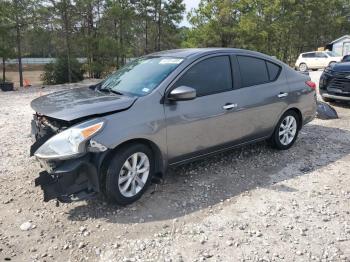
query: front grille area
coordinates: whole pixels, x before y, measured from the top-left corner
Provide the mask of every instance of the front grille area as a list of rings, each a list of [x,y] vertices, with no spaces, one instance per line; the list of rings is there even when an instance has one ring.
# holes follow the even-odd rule
[[[331,93],[339,94],[343,95],[350,96],[350,72],[335,72],[332,79],[330,79],[330,80],[327,87],[327,91]]]

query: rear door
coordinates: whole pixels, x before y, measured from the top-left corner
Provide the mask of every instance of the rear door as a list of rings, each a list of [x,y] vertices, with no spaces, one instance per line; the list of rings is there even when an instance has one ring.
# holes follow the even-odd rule
[[[316,68],[320,68],[327,67],[329,63],[330,62],[328,57],[325,53],[321,52],[316,52],[315,65],[314,67]]]
[[[315,68],[316,64],[317,64],[316,59],[316,53],[314,52],[309,52],[311,53],[306,53],[303,55],[305,62],[309,68]]]
[[[234,57],[234,66],[238,68],[239,74],[239,84],[234,92],[234,96],[236,99],[237,107],[235,110],[235,124],[240,126],[239,140],[242,142],[263,138],[271,134],[279,117],[287,109],[287,98],[289,94],[289,90],[284,73],[281,66],[270,61],[253,56],[243,55],[238,55]]]

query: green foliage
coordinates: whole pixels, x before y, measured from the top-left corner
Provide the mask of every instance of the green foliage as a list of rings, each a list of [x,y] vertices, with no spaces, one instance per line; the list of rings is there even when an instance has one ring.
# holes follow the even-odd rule
[[[56,63],[47,64],[44,69],[44,72],[42,76],[42,80],[43,80],[45,84],[60,84],[67,83],[68,81],[68,60],[64,57],[60,57],[54,62]],[[84,72],[82,68],[82,66],[78,61],[77,59],[71,59],[70,62],[70,66],[72,79],[71,82],[76,82],[80,81],[84,79]]]
[[[130,58],[161,50],[183,47],[234,47],[250,49],[273,55],[287,63],[294,62],[300,52],[314,50],[345,34],[350,34],[350,0],[330,0],[326,1],[314,0],[201,0],[198,8],[193,10],[188,16],[192,28],[178,28],[183,18],[185,8],[183,0],[17,0],[1,0],[0,5],[0,56],[7,58],[21,54],[17,50],[22,49],[23,56],[40,57],[65,57],[66,61],[71,61],[75,57],[85,57],[88,61],[83,67],[90,77],[99,78],[120,67]],[[54,82],[53,72],[60,71],[53,65],[48,65],[44,78]]]
[[[347,0],[331,0],[327,1],[311,0],[242,0],[238,1],[226,0],[202,0],[198,9],[194,10],[189,16],[190,21],[194,27],[187,34],[183,46],[189,47],[200,46],[205,47],[209,46],[232,47],[237,47],[255,50],[275,56],[288,63],[294,62],[297,55],[301,52],[314,50],[318,47],[324,46],[331,41],[345,34],[349,34],[350,22],[349,18],[350,2]]]
[[[6,81],[6,67],[4,66],[4,62],[8,59],[13,57],[15,53],[13,47],[14,42],[13,44],[12,32],[10,29],[10,21],[7,15],[11,10],[11,6],[8,2],[2,1],[4,2],[0,2],[0,54],[2,66],[2,76],[1,81],[4,82]]]

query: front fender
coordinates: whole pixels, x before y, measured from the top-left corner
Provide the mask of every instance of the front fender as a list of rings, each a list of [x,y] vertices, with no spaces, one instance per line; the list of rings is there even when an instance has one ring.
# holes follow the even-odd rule
[[[149,141],[157,146],[161,154],[163,161],[167,162],[166,125],[163,104],[160,104],[161,95],[155,91],[152,96],[139,98],[132,107],[128,110],[105,116],[106,120],[105,128],[92,139],[110,149],[114,149],[120,145],[129,141],[140,139]]]

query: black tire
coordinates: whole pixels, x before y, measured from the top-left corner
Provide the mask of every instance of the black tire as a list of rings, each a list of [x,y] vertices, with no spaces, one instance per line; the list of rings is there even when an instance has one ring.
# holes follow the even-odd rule
[[[292,110],[288,110],[288,111],[284,113],[278,122],[276,126],[273,134],[271,137],[268,141],[271,146],[276,149],[281,150],[286,150],[290,148],[295,142],[297,138],[301,125],[301,120],[296,112]],[[295,118],[296,122],[296,132],[291,142],[286,145],[282,144],[280,140],[279,134],[282,122],[284,121],[287,116],[291,116]]]
[[[147,188],[151,182],[152,177],[154,173],[154,167],[155,169],[154,160],[154,156],[152,150],[144,144],[131,144],[126,146],[125,146],[116,151],[109,164],[107,168],[105,183],[105,188],[104,192],[109,202],[113,202],[120,205],[128,205],[134,202],[140,198],[147,189]],[[149,160],[149,174],[147,180],[142,188],[136,195],[129,197],[124,196],[121,191],[118,185],[119,179],[119,174],[126,160],[130,158],[133,154],[139,152],[146,154]]]

